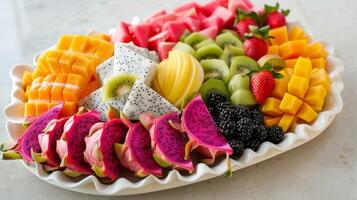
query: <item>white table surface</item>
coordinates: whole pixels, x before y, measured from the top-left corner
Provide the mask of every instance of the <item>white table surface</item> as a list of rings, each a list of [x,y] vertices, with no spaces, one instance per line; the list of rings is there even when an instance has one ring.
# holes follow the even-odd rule
[[[335,46],[339,56],[345,64],[345,71],[342,75],[345,85],[343,96],[345,105],[343,111],[323,134],[314,140],[296,149],[274,158],[234,173],[232,178],[220,177],[189,186],[148,194],[124,197],[102,197],[79,194],[61,189],[41,181],[31,174],[17,161],[0,161],[0,199],[8,200],[27,199],[33,200],[70,199],[86,199],[90,200],[111,199],[203,199],[282,199],[286,200],[293,199],[357,199],[357,111],[356,107],[357,99],[357,75],[356,42],[357,30],[355,21],[357,17],[357,5],[355,0],[298,0],[294,1],[290,0],[281,2],[284,8],[292,9],[290,20],[297,19],[309,25],[316,38],[329,42]],[[115,26],[120,19],[130,20],[133,15],[145,17],[159,8],[171,8],[183,1],[177,0],[108,0],[92,1],[48,0],[44,1],[38,0],[1,0],[0,5],[0,106],[1,110],[9,102],[10,84],[8,72],[11,66],[17,63],[31,63],[33,54],[54,44],[59,35],[63,33],[84,33],[90,29],[106,30]],[[7,139],[4,118],[1,114],[0,119],[0,142]]]

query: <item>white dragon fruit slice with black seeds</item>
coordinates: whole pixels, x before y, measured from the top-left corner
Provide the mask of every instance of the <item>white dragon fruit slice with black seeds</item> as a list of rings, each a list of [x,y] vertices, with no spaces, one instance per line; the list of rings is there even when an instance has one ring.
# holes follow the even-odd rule
[[[122,72],[126,72],[135,75],[141,79],[148,85],[150,86],[157,69],[157,63],[128,48],[124,46],[120,43],[117,43],[115,47],[116,49],[116,53],[114,57],[114,65],[113,74],[117,74]]]
[[[146,57],[156,63],[160,62],[159,61],[159,58],[156,52],[154,51],[150,51],[146,48],[139,47],[132,43],[119,43],[119,45],[121,45],[131,50],[136,52],[136,53],[140,54],[145,57]]]
[[[105,79],[113,75],[113,71],[114,57],[111,57],[98,66],[96,70],[97,76],[101,83],[102,84],[103,84]]]
[[[158,116],[173,112],[180,112],[180,110],[178,109],[159,94],[149,87],[141,80],[136,80],[134,85],[123,108],[123,113],[130,119],[139,119],[140,114],[144,112],[150,112]]]

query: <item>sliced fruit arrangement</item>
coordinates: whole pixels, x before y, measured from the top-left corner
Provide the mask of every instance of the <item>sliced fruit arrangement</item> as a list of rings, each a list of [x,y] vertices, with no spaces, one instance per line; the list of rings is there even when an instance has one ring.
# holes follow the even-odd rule
[[[97,34],[93,35],[62,35],[54,47],[42,53],[37,60],[37,65],[32,72],[26,71],[23,76],[23,85],[26,95],[25,109],[24,114],[26,119],[38,116],[46,111],[61,101],[65,101],[65,108],[61,114],[63,116],[70,116],[77,112],[77,101],[90,93],[99,87],[99,83],[97,80],[95,73],[97,65],[113,55],[113,44],[107,41],[109,36],[102,34]]]

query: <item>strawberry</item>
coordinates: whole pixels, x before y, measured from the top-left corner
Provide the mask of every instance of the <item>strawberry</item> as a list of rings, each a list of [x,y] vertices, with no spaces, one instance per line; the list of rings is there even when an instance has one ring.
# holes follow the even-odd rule
[[[263,27],[259,29],[255,27],[250,27],[251,29],[251,33],[244,36],[248,39],[246,39],[243,44],[243,48],[245,55],[246,55],[256,60],[258,60],[263,56],[267,54],[268,50],[268,46],[265,40],[268,37],[269,27]]]
[[[264,13],[263,18],[265,22],[265,25],[269,25],[271,29],[280,27],[286,25],[286,17],[289,13],[289,10],[283,10],[279,11],[279,3],[278,3],[274,6],[265,5],[265,9]]]
[[[251,32],[251,31],[249,28],[249,26],[259,26],[259,17],[257,13],[252,11],[253,12],[248,13],[242,10],[238,9],[237,8],[236,14],[237,18],[236,16],[235,22],[236,30],[239,36],[244,39],[244,35]]]
[[[252,72],[253,74],[250,79],[250,88],[258,104],[263,104],[268,97],[270,96],[273,91],[275,87],[275,78],[279,79],[283,78],[283,75],[272,70],[272,66],[270,64],[266,64],[257,72]]]

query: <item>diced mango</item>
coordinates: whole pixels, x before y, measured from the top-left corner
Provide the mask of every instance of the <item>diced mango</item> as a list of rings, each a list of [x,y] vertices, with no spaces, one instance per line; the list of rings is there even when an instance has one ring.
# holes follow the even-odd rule
[[[270,126],[278,124],[281,118],[281,116],[277,117],[272,117],[264,116],[265,127],[270,127]]]
[[[279,106],[279,109],[286,113],[290,114],[295,115],[302,105],[303,104],[302,100],[301,100],[295,96],[292,95],[286,92]]]
[[[287,59],[286,61],[285,59],[286,67],[293,68],[294,68],[297,61],[297,59]]]
[[[37,68],[45,74],[51,73],[50,72],[50,68],[49,68],[45,59],[47,57],[48,53],[48,51],[43,52],[45,53],[41,53],[39,57],[38,56]]]
[[[327,53],[324,48],[323,44],[319,42],[317,42],[312,44],[307,47],[307,53],[310,58],[326,58],[327,54]]]
[[[64,100],[63,99],[63,92],[64,86],[66,82],[67,78],[67,75],[65,74],[57,74],[55,81],[55,85],[52,86],[51,93],[51,100],[53,103]]]
[[[325,101],[323,98],[322,101],[317,104],[309,105],[317,112],[318,112],[322,111]]]
[[[304,100],[305,100],[305,102],[312,106],[316,111],[320,111],[323,105],[325,97],[326,97],[327,93],[327,92],[324,86],[322,85],[317,85],[315,86],[311,86],[307,92],[307,93]]]
[[[58,105],[58,102],[51,102],[49,103],[48,104],[48,109],[50,109],[55,106]]]
[[[279,99],[282,99],[284,95],[288,90],[288,84],[290,77],[290,76],[286,70],[286,69],[283,70],[278,72],[284,76],[282,79],[275,79],[275,86],[273,91],[271,95],[272,96]]]
[[[311,60],[308,58],[299,57],[295,65],[294,70],[294,75],[297,75],[304,78],[309,81],[311,75],[312,69],[312,67]]]
[[[72,69],[73,73],[81,75],[87,80],[89,80],[92,76],[94,72],[94,67],[93,69],[92,62],[87,57],[77,54],[73,57],[75,57],[75,61],[72,66]]]
[[[59,115],[61,116],[59,117],[66,117],[74,115],[77,111],[77,106],[75,102],[70,102],[66,101],[64,104],[62,109]]]
[[[28,99],[31,100],[37,100],[38,98],[38,90],[41,86],[41,84],[44,78],[41,76],[34,79],[28,92]]]
[[[41,76],[43,76],[47,75],[38,68],[34,68],[36,69],[34,71],[31,75],[32,80],[33,80]]]
[[[26,104],[25,102],[24,115],[26,117],[31,117],[36,116],[36,103],[32,102],[27,102]]]
[[[105,60],[113,55],[114,51],[114,47],[112,43],[102,40],[97,49],[96,50],[95,54],[94,55],[99,57],[103,59],[104,60]]]
[[[61,73],[61,68],[59,62],[59,61],[62,56],[64,51],[60,50],[49,50],[47,55],[45,59],[51,72],[54,73]]]
[[[268,53],[267,54],[279,55],[279,46],[277,45],[272,45],[274,46],[269,46],[268,49]]]
[[[24,71],[22,78],[22,82],[23,88],[27,88],[26,87],[31,85],[32,81],[32,73],[28,71]]]
[[[289,76],[290,78],[293,74],[293,70],[294,72],[293,68],[285,68],[285,69]]]
[[[273,37],[270,40],[272,45],[280,45],[288,41],[288,31],[286,26],[283,26],[278,28],[272,29],[269,32],[269,36]]]
[[[77,55],[73,53],[68,51],[65,51],[59,60],[59,62],[62,74],[63,73],[72,73],[72,67],[73,63],[75,60],[75,55]]]
[[[281,102],[281,100],[272,97],[268,97],[264,103],[264,104],[261,109],[261,110],[263,114],[275,117],[275,116],[279,116],[283,115],[283,113],[279,108],[279,106]]]
[[[97,33],[93,35],[91,35],[91,37],[100,39],[105,40],[109,42],[111,41],[111,36],[107,34],[101,33]]]
[[[81,75],[73,74],[68,74],[66,84],[63,90],[63,100],[67,101],[71,101],[75,102],[79,100],[81,93],[82,89],[83,89],[86,82]]]
[[[294,28],[293,26],[289,32],[289,38],[290,42],[292,40],[300,40],[305,38],[305,34],[304,30],[300,27],[298,26],[294,26]]]
[[[97,49],[99,46],[101,42],[101,39],[95,38],[90,38],[89,43],[89,47],[86,49],[85,53],[90,54],[94,54]]]
[[[284,114],[280,120],[278,125],[285,131],[283,132],[287,132],[294,123],[296,119],[297,118],[293,115],[288,114]]]
[[[327,60],[324,58],[313,58],[315,59],[311,59],[312,67],[315,68],[322,68],[326,69],[327,65]]]
[[[290,79],[290,80],[288,84],[288,92],[293,95],[301,99],[303,99],[309,87],[309,85],[308,81],[304,78],[296,75],[293,75]]]
[[[326,71],[326,70],[322,68],[318,69],[316,68],[312,71],[310,79],[310,86],[323,85],[325,87],[326,91],[329,91],[330,89],[330,80],[329,76]]]
[[[98,79],[94,76],[93,76],[90,81],[84,89],[81,94],[81,99],[87,96],[96,90],[100,87],[100,83]]]
[[[51,95],[52,85],[56,78],[56,75],[54,74],[50,74],[45,77],[41,85],[41,86],[38,90],[38,99],[41,100],[47,100],[49,102],[51,98]]]
[[[85,52],[85,51],[89,45],[89,36],[83,35],[74,35],[73,38],[72,42],[70,46],[70,50],[80,52]]]
[[[39,116],[44,113],[48,110],[48,103],[46,102],[36,102],[36,116]]]
[[[61,35],[61,36],[57,43],[56,48],[59,50],[68,50],[71,45],[73,37],[73,35]]]
[[[316,120],[317,114],[312,107],[311,107],[306,103],[304,103],[303,106],[302,106],[297,114],[297,117],[307,122],[312,122],[315,118]]]
[[[307,41],[305,40],[295,40],[293,41],[289,41],[279,46],[279,52],[280,56],[284,59],[288,59],[297,58],[300,56],[306,55],[305,54],[307,50]]]

